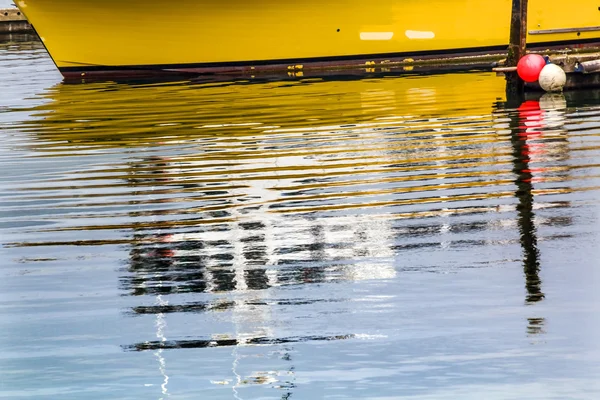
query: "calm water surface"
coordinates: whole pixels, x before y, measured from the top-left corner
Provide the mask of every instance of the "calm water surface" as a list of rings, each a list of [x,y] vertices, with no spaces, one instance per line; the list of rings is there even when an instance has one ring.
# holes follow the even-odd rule
[[[0,372],[0,398],[19,399],[600,399],[599,227],[600,195],[600,102],[593,91],[534,99],[514,108],[506,104],[502,79],[488,73],[345,80],[300,80],[260,83],[114,83],[64,84],[40,45],[15,39],[0,45]]]

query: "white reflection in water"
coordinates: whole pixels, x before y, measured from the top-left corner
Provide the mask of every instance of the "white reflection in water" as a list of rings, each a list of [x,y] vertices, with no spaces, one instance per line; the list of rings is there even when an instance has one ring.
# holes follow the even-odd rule
[[[164,400],[165,397],[170,397],[168,391],[168,387],[169,377],[167,374],[166,365],[166,361],[163,355],[164,350],[161,348],[154,353],[158,361],[159,365],[159,369],[161,374],[163,378],[163,382],[161,385],[162,396],[160,400]],[[164,313],[158,313],[156,319],[156,323],[155,325],[157,329],[156,336],[159,341],[165,343],[167,339],[165,332],[167,325]],[[168,301],[164,300],[162,295],[157,295],[157,305],[160,307],[168,306]]]

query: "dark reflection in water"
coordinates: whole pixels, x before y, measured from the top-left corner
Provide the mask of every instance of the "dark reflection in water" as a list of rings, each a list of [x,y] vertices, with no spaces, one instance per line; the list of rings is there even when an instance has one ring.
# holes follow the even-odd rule
[[[541,301],[545,296],[542,289],[541,268],[541,260],[534,208],[535,201],[534,192],[534,183],[546,180],[551,173],[550,168],[540,168],[535,166],[536,160],[546,158],[562,164],[568,162],[569,148],[566,131],[564,127],[565,119],[566,100],[562,94],[546,94],[539,98],[534,97],[528,100],[521,100],[516,113],[512,113],[510,122],[512,133],[511,141],[513,146],[514,172],[517,177],[516,181],[517,189],[515,195],[519,201],[517,208],[521,245],[523,249],[523,264],[527,294],[526,303],[531,304]],[[544,334],[545,318],[528,318],[529,324],[527,330],[530,335]],[[554,178],[564,182],[569,180],[568,169],[562,168],[554,169]],[[572,225],[572,218],[558,218],[553,221],[553,226]],[[563,207],[570,207],[567,202]]]
[[[236,303],[232,301],[224,301],[214,304],[198,302],[179,305],[169,305],[143,306],[135,307],[131,310],[136,314],[151,314],[189,312],[200,312],[223,311],[234,308]],[[334,301],[338,302],[343,300],[336,300],[314,299],[307,300],[301,299],[286,299],[284,300],[270,301],[250,300],[244,302],[244,306],[258,306],[262,307],[281,306],[297,306],[313,304]]]
[[[514,171],[517,177],[516,183],[517,189],[515,194],[519,201],[517,208],[520,235],[524,256],[523,264],[525,273],[527,294],[526,300],[528,303],[542,300],[544,295],[541,289],[539,251],[537,243],[537,232],[534,221],[535,215],[533,211],[534,198],[532,192],[533,186],[532,182],[534,177],[530,165],[530,156],[535,150],[527,143],[528,139],[541,133],[538,129],[543,126],[543,115],[544,111],[540,109],[539,102],[534,99],[523,103],[519,108],[519,113],[514,115],[512,125],[513,129],[512,140],[514,151]],[[539,126],[530,126],[526,123],[532,120]]]
[[[39,45],[14,43],[0,48],[0,77],[18,71],[28,77],[22,85],[11,85],[0,109],[0,167],[0,226],[6,265],[0,272],[6,297],[0,312],[3,369],[9,371],[3,384],[8,397],[85,398],[382,398],[486,398],[491,392],[499,398],[575,398],[592,386],[598,373],[593,320],[597,190],[600,115],[597,94],[534,97],[513,105],[503,100],[504,81],[490,74],[462,74],[355,80],[308,80],[199,84],[195,82],[60,84]]]
[[[316,336],[302,337],[276,338],[256,337],[243,340],[234,339],[212,340],[192,340],[170,341],[160,341],[139,343],[131,346],[125,346],[126,350],[142,351],[146,350],[169,349],[201,348],[214,347],[224,347],[244,345],[275,345],[311,341],[321,341],[342,340],[351,339],[353,335],[340,335],[336,336]]]

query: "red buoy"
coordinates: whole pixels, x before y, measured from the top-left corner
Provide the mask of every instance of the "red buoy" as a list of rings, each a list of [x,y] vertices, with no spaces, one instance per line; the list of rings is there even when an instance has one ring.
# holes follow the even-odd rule
[[[541,71],[545,67],[546,63],[545,59],[540,55],[536,54],[529,54],[522,57],[519,61],[517,67],[517,72],[519,76],[523,81],[528,82],[533,82],[537,81]]]

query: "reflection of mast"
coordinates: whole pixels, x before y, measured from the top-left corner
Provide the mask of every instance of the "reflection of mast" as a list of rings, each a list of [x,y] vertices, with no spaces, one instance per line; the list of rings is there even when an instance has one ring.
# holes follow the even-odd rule
[[[163,379],[161,386],[161,396],[159,400],[163,400],[167,397],[170,397],[168,390],[169,377],[166,370],[166,361],[163,356],[164,348],[158,348],[154,354],[158,362],[160,374],[162,375]],[[156,337],[159,342],[163,343],[167,342],[165,331],[167,324],[165,315],[162,311],[156,314],[156,320],[155,325],[157,330],[156,333]],[[156,306],[161,310],[168,306],[169,302],[164,299],[159,289],[156,298]],[[162,249],[161,255],[169,261],[173,253],[167,249]],[[162,280],[160,274],[154,278],[159,280],[158,286],[162,287]],[[160,235],[163,239],[162,241],[168,241],[169,235]],[[152,190],[155,189],[153,185]]]
[[[160,400],[164,400],[165,397],[170,397],[167,386],[168,386],[169,378],[166,371],[166,363],[165,359],[162,354],[164,350],[163,348],[158,348],[155,353],[154,353],[157,359],[159,364],[159,368],[160,372],[163,377],[163,382],[161,385],[161,392],[163,397],[160,398]],[[161,312],[157,314],[156,321],[155,325],[157,329],[156,336],[159,341],[163,343],[167,341],[165,334],[166,323],[165,314]],[[168,306],[168,301],[165,301],[160,294],[157,297],[157,306],[162,307]]]
[[[270,305],[268,288],[277,286],[277,275],[274,267],[276,248],[273,219],[268,210],[268,203],[278,197],[277,193],[270,189],[268,180],[249,180],[247,186],[237,194],[239,199],[250,197],[255,203],[247,209],[243,207],[234,207],[230,213],[236,220],[231,225],[232,267],[235,278],[235,287],[228,292],[234,305],[231,310],[231,319],[235,328],[236,345],[232,349],[232,371],[235,377],[235,381],[232,386],[233,398],[241,400],[240,389],[249,384],[270,384],[280,388],[285,386],[294,387],[291,382],[282,382],[280,378],[281,371],[277,372],[251,370],[250,374],[243,371],[244,347],[254,347],[253,340],[258,337],[272,338],[276,336],[272,329],[274,325],[273,309]],[[294,366],[287,371],[293,376]],[[268,306],[257,306],[262,303]],[[291,391],[283,395],[291,395]]]

